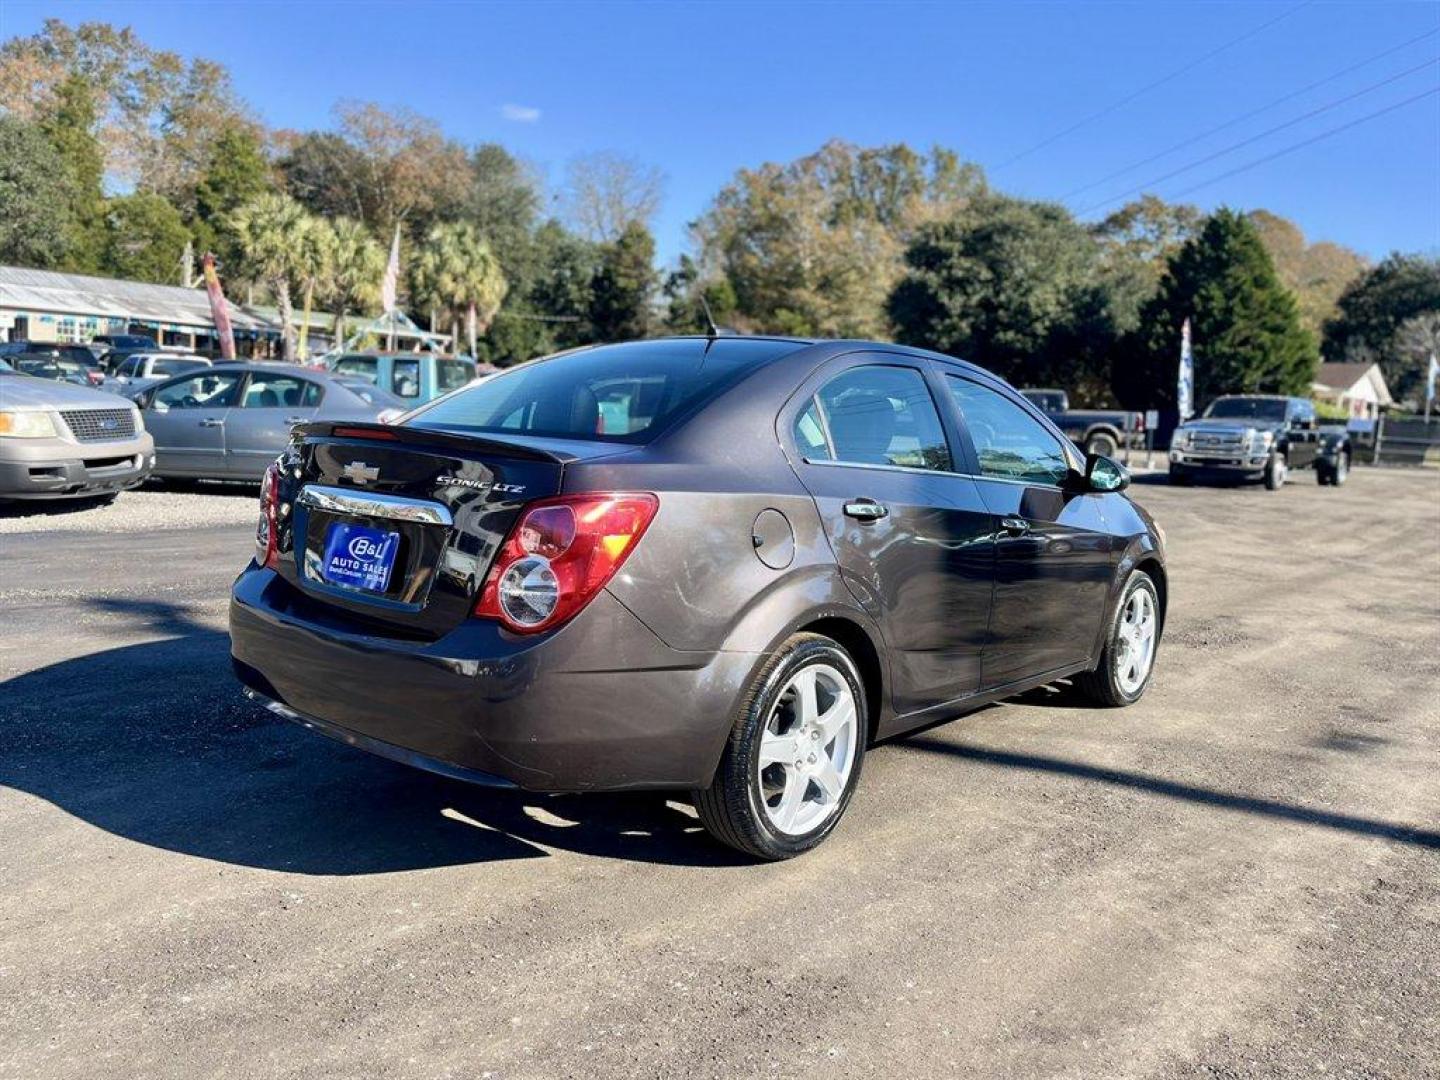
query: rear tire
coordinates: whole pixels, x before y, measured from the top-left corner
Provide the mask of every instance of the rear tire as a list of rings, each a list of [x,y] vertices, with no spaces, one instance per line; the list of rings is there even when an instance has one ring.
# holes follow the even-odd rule
[[[1287,461],[1283,454],[1272,453],[1265,470],[1264,477],[1265,487],[1271,491],[1280,490],[1285,484],[1288,471]]]
[[[762,669],[743,698],[719,766],[710,786],[691,794],[702,824],[720,842],[762,860],[781,860],[800,855],[821,843],[838,824],[859,781],[868,731],[866,700],[858,669],[846,651],[831,638],[803,632],[788,639]]]
[[[1343,452],[1338,455],[1334,466],[1326,465],[1317,465],[1317,480],[1321,485],[1342,486],[1348,477],[1350,464],[1349,455]]]
[[[1096,454],[1108,457],[1115,457],[1119,448],[1117,440],[1111,435],[1104,432],[1097,432],[1090,435],[1087,439],[1085,445],[1086,452],[1090,454]]]
[[[1136,570],[1131,573],[1112,616],[1099,662],[1095,668],[1074,677],[1075,687],[1084,697],[1101,706],[1121,707],[1138,701],[1150,684],[1160,640],[1160,607],[1154,582],[1146,571]],[[1148,632],[1145,624],[1148,616]]]
[[[1192,482],[1191,476],[1183,470],[1177,469],[1173,465],[1169,471],[1169,483],[1173,486],[1190,486]]]

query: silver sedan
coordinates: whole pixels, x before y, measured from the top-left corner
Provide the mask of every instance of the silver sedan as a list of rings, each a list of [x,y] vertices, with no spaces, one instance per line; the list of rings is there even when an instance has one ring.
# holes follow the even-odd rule
[[[267,467],[286,446],[293,426],[313,420],[375,420],[381,409],[324,371],[295,365],[271,363],[231,363],[175,376],[132,395],[156,444],[155,475],[163,477],[251,480],[259,482]]]

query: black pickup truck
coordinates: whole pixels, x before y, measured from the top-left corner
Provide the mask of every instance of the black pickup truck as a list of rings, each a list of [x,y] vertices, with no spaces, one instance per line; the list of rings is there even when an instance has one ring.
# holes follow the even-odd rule
[[[1169,476],[1172,483],[1184,485],[1196,480],[1220,480],[1263,481],[1269,490],[1279,490],[1291,470],[1312,468],[1320,485],[1342,486],[1349,475],[1353,450],[1348,434],[1343,430],[1323,430],[1319,427],[1313,403],[1309,399],[1266,395],[1224,396],[1213,400],[1202,415],[1183,424],[1175,431],[1170,450]]]
[[[1041,410],[1079,447],[1087,453],[1113,457],[1121,447],[1144,447],[1144,414],[1119,410],[1070,410],[1066,391],[1055,389],[1025,389],[1020,392]]]

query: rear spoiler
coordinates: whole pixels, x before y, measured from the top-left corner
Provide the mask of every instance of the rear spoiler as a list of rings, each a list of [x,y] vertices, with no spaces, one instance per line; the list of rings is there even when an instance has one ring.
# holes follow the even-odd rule
[[[338,421],[317,421],[296,425],[292,432],[307,441],[344,439],[398,446],[422,448],[428,446],[471,454],[487,454],[515,459],[544,462],[563,465],[573,460],[575,456],[487,436],[436,429],[384,424],[376,422]]]

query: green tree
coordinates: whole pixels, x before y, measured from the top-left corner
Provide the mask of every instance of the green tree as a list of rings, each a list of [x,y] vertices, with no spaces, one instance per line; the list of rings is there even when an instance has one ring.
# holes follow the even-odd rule
[[[161,196],[146,191],[107,200],[104,218],[104,240],[102,252],[102,268],[106,274],[119,278],[163,284],[179,284],[182,255],[190,234],[178,210]]]
[[[334,236],[333,271],[330,280],[330,297],[335,312],[334,339],[338,346],[344,341],[346,316],[351,312],[379,304],[381,286],[387,255],[361,222],[342,217],[334,220],[332,227]]]
[[[698,263],[688,255],[681,255],[678,267],[667,275],[662,290],[667,303],[664,322],[668,330],[678,334],[704,333],[708,328],[705,306],[718,325],[725,326],[733,319],[736,306],[736,297],[733,287],[727,278],[705,278]]]
[[[1114,330],[1109,298],[1097,278],[1099,251],[1094,237],[1061,206],[987,195],[950,219],[924,225],[905,253],[905,274],[891,294],[888,307],[898,340],[972,360],[1021,385],[1060,385],[1082,400],[1106,397],[1109,382],[1108,361]]]
[[[614,341],[643,338],[649,333],[651,322],[650,306],[656,283],[654,266],[654,242],[648,230],[638,222],[630,222],[614,242],[601,246],[599,266],[594,277],[590,314],[590,321],[597,340]]]
[[[72,203],[69,182],[60,155],[38,126],[0,114],[0,263],[45,268],[64,265],[72,237]]]
[[[41,117],[40,126],[61,159],[70,194],[70,236],[65,264],[68,269],[80,272],[93,272],[99,269],[104,238],[103,154],[95,134],[96,106],[92,93],[82,77],[73,74],[58,86],[52,108]]]
[[[1346,286],[1337,301],[1337,315],[1325,324],[1323,350],[1327,361],[1378,361],[1394,396],[1398,399],[1412,395],[1423,379],[1429,355],[1406,346],[1399,333],[1407,322],[1440,313],[1440,258],[1415,254],[1393,253]]]
[[[208,163],[195,186],[193,202],[194,210],[190,223],[199,252],[213,251],[224,265],[238,260],[234,240],[228,231],[228,217],[240,206],[273,189],[270,166],[258,134],[251,126],[237,124],[229,127],[216,138]]]
[[[415,299],[448,313],[456,346],[460,340],[460,324],[463,317],[472,356],[476,353],[479,336],[487,331],[505,296],[508,286],[498,263],[486,242],[472,224],[461,222],[436,224],[428,234],[413,274]]]
[[[573,233],[553,219],[542,224],[530,238],[523,266],[524,277],[515,283],[503,309],[497,314],[476,355],[503,367],[592,341],[594,336],[589,322],[594,280],[598,264],[598,246]]]
[[[307,357],[308,337],[314,298],[317,290],[328,289],[333,278],[337,241],[334,227],[325,219],[308,214],[298,240],[296,256],[296,276],[304,297],[301,325],[297,347],[297,355],[303,359]]]
[[[1314,340],[1301,324],[1296,300],[1281,282],[1256,228],[1244,215],[1222,207],[1169,261],[1157,294],[1142,309],[1139,328],[1125,343],[1116,375],[1115,388],[1123,403],[1136,408],[1174,407],[1181,324],[1190,318],[1195,361],[1195,399],[1199,407],[1220,394],[1265,392],[1303,395],[1309,392],[1316,361]]]
[[[739,329],[837,336],[882,336],[886,333],[885,300],[901,274],[903,250],[923,224],[950,216],[986,189],[979,168],[961,163],[955,154],[938,148],[925,156],[904,145],[864,148],[833,140],[816,152],[789,163],[740,170],[692,228],[704,281],[728,280],[735,297],[734,322]]]
[[[231,218],[231,225],[241,257],[243,271],[266,284],[275,298],[281,316],[283,358],[294,361],[296,353],[293,325],[292,285],[299,275],[302,246],[309,219],[303,207],[289,196],[269,192],[236,209]]]

